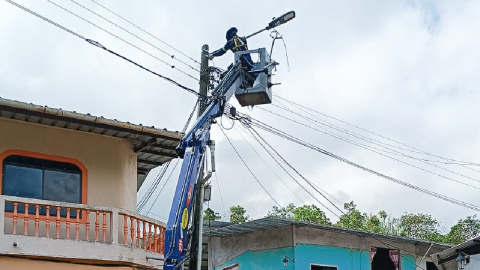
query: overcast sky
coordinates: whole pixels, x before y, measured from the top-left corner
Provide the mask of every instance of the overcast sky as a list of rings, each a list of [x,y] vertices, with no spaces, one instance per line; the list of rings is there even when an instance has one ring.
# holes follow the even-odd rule
[[[199,60],[201,46],[209,43],[211,51],[220,48],[225,42],[225,31],[232,26],[238,27],[240,35],[246,35],[264,27],[272,18],[290,10],[296,10],[296,19],[278,28],[287,45],[290,68],[288,72],[284,46],[278,42],[272,57],[281,64],[273,80],[283,83],[274,87],[274,92],[280,96],[346,122],[405,144],[401,145],[318,114],[313,115],[341,128],[375,140],[376,145],[334,130],[329,131],[356,142],[375,147],[382,143],[409,149],[406,145],[446,158],[480,163],[479,91],[480,23],[480,1],[279,1],[243,1],[236,4],[231,1],[141,1],[97,0],[189,56]],[[0,4],[0,97],[7,98],[177,131],[181,130],[196,101],[194,96],[104,51],[33,16],[2,0]],[[383,179],[313,151],[259,131],[303,175],[342,202],[354,201],[363,212],[375,213],[383,209],[397,217],[405,212],[430,214],[440,220],[445,228],[476,212],[426,195]],[[478,191],[480,176],[480,167],[434,163],[438,168],[404,156],[395,158],[430,171],[434,174],[404,164],[327,135],[294,123],[257,108],[250,110],[238,106],[240,111],[335,154],[392,177],[479,206]],[[217,142],[217,177],[212,178],[213,198],[209,206],[225,217],[229,215],[223,209],[238,204],[244,206],[251,218],[261,218],[275,204],[250,174],[216,126],[211,135]],[[17,0],[24,6],[157,72],[197,90],[197,81],[130,46],[44,0]],[[303,203],[320,205],[283,172],[256,142],[243,133],[240,123],[226,133],[263,185],[282,207],[292,202],[299,206]],[[51,0],[197,78],[198,73],[70,1]],[[113,15],[90,0],[75,0],[191,65],[195,63]],[[176,170],[149,214],[165,221],[178,175]],[[267,32],[248,40],[250,48],[271,47],[271,39]],[[283,184],[244,140],[240,134],[244,136],[294,193]],[[272,105],[266,105],[262,108],[314,125]],[[214,61],[215,66],[226,68],[234,56],[228,53]],[[402,153],[437,161],[441,158],[401,150]],[[150,185],[159,170],[153,170],[143,187]],[[222,119],[226,128],[232,125],[228,119]],[[334,222],[337,218],[321,206]],[[274,105],[287,104],[276,98]],[[321,201],[331,208],[319,195]]]

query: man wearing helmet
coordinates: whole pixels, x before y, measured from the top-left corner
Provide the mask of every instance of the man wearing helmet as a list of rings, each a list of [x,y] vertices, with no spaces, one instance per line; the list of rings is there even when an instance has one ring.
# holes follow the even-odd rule
[[[229,50],[233,52],[244,51],[248,50],[247,44],[247,40],[243,37],[238,37],[237,34],[238,30],[234,26],[227,31],[226,36],[227,42],[224,47],[217,50],[206,56],[211,60],[215,57],[221,56]],[[253,66],[253,62],[250,54],[244,54],[240,56],[240,60],[243,68],[250,72]]]

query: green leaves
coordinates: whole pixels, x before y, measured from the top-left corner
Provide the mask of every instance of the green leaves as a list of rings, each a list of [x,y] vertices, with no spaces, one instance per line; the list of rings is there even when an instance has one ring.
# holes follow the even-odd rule
[[[326,218],[325,212],[316,206],[312,204],[313,205],[305,205],[301,207],[296,208],[293,212],[294,214],[293,219],[299,221],[313,222],[325,225],[331,225],[331,222],[327,216]]]
[[[296,208],[294,204],[292,203],[291,203],[285,207],[281,207],[273,206],[272,210],[268,212],[267,213],[267,217],[281,218],[288,219],[293,219],[294,215],[295,208]]]
[[[231,223],[236,224],[243,223],[247,221],[249,217],[248,215],[244,215],[246,214],[246,210],[244,208],[239,205],[235,206],[230,207],[230,221]]]
[[[220,214],[216,212],[215,212],[210,208],[208,208],[204,210],[204,220],[209,220],[213,221],[220,220],[221,218]]]

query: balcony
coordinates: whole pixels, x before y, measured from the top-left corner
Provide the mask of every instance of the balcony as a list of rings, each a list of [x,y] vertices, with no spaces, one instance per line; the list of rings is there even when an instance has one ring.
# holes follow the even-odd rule
[[[0,195],[0,254],[14,256],[20,256],[40,258],[89,264],[128,265],[154,269],[161,269],[165,239],[165,224],[150,218],[128,211],[116,208],[67,203],[16,197]]]

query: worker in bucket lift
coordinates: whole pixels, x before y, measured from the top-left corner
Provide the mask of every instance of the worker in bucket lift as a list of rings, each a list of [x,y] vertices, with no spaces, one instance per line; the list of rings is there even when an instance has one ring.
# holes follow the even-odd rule
[[[238,32],[237,28],[233,27],[227,31],[226,36],[227,42],[224,47],[217,50],[211,53],[207,54],[207,58],[211,60],[215,57],[221,56],[225,54],[229,49],[233,52],[244,51],[248,50],[247,42],[246,38],[237,36],[237,32]],[[244,54],[240,56],[240,61],[243,69],[248,72],[252,70],[253,66],[253,61],[250,54]],[[252,86],[255,78],[254,74],[250,74],[249,78],[247,79],[249,86]],[[230,69],[231,65],[229,68]]]

